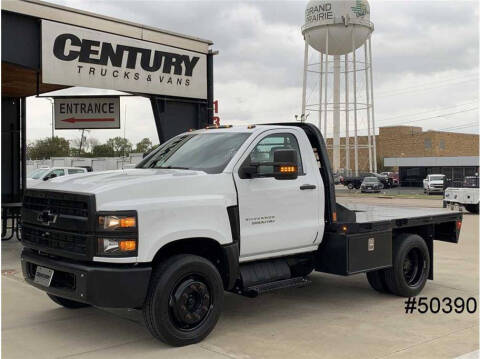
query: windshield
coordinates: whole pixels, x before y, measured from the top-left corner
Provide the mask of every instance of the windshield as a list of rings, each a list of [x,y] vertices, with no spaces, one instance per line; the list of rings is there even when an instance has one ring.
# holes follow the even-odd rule
[[[222,172],[225,167],[244,142],[250,135],[250,133],[236,133],[218,132],[216,133],[207,133],[183,135],[175,137],[161,146],[154,152],[137,166],[137,168],[168,168],[198,170],[213,174]]]
[[[377,182],[377,178],[375,177],[366,177],[364,180],[364,182]]]
[[[29,178],[34,179],[39,179],[43,177],[43,175],[49,171],[48,167],[47,169],[38,169],[32,172],[29,176]]]
[[[430,176],[430,181],[442,181],[444,180],[444,176],[440,175],[435,175],[437,176],[433,175],[435,176]]]

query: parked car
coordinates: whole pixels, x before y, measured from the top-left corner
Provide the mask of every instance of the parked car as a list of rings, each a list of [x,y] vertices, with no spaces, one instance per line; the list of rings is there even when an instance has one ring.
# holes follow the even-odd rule
[[[30,173],[27,177],[27,187],[31,187],[43,181],[46,181],[52,178],[64,176],[69,176],[77,174],[87,173],[87,169],[78,167],[54,167],[50,168],[41,168],[37,169]]]
[[[384,188],[390,188],[392,185],[392,180],[385,176],[383,176],[377,173],[362,173],[357,176],[344,177],[342,181],[341,182],[343,185],[348,187],[348,189],[360,189],[362,183],[365,177],[375,177],[382,183]]]
[[[443,193],[444,191],[444,185],[445,175],[441,174],[429,174],[423,181],[423,185],[424,191],[428,196],[432,193]]]
[[[383,185],[377,177],[365,177],[362,183],[360,188],[362,193],[371,192],[375,193],[377,192],[381,192],[379,191],[385,187]]]
[[[398,172],[381,172],[380,175],[384,176],[390,179],[391,179],[391,185],[392,187],[400,185],[399,184],[399,176]]]

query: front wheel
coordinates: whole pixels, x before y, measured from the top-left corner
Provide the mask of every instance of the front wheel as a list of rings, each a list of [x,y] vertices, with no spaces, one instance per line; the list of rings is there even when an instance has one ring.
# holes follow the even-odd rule
[[[351,190],[354,188],[354,185],[351,183],[348,183],[347,187],[350,191]]]
[[[430,257],[427,245],[423,238],[414,234],[402,234],[394,239],[393,248],[393,266],[385,270],[385,282],[390,292],[399,296],[406,297],[410,297],[418,295],[424,287],[429,276],[430,264]]]
[[[183,346],[199,342],[207,336],[214,328],[219,318],[223,305],[223,284],[221,276],[215,266],[205,258],[193,255],[178,255],[168,259],[157,267],[152,275],[151,281],[143,311],[145,321],[147,327],[153,336],[162,341],[173,346]]]

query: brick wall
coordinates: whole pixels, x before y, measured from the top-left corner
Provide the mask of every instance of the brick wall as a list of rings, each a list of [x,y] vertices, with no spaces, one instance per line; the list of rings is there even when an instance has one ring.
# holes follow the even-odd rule
[[[422,127],[406,126],[394,126],[392,127],[383,127],[379,128],[379,135],[376,136],[377,154],[377,165],[380,170],[383,166],[383,158],[388,157],[446,157],[469,156],[479,156],[479,135],[436,131],[422,131]],[[358,152],[359,164],[359,171],[368,171],[368,150],[365,148],[359,148]],[[345,169],[345,153],[344,146],[346,142],[345,138],[341,138],[341,162],[340,167]],[[350,136],[350,168],[354,170],[354,152],[353,150],[354,138]],[[358,136],[358,142],[360,146],[369,144],[367,136]],[[332,146],[332,139],[327,137],[327,148]],[[330,160],[332,160],[332,151],[331,147],[328,151]]]

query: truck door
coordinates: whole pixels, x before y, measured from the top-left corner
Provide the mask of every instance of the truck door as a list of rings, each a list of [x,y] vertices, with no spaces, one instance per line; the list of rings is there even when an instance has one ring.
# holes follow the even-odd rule
[[[316,166],[306,165],[306,161],[302,157],[298,139],[294,131],[286,129],[279,132],[270,131],[261,135],[255,140],[235,167],[234,172],[234,177],[238,193],[240,224],[240,260],[246,260],[305,251],[314,246],[318,235],[320,222],[319,216],[320,198],[320,177]],[[278,180],[273,177],[240,178],[238,174],[239,169],[248,161],[259,163],[273,161],[273,152],[277,149],[295,149],[298,153],[299,176],[295,179],[289,180]],[[259,166],[259,173],[273,173],[273,166]],[[312,161],[316,163],[314,159],[312,153]]]

